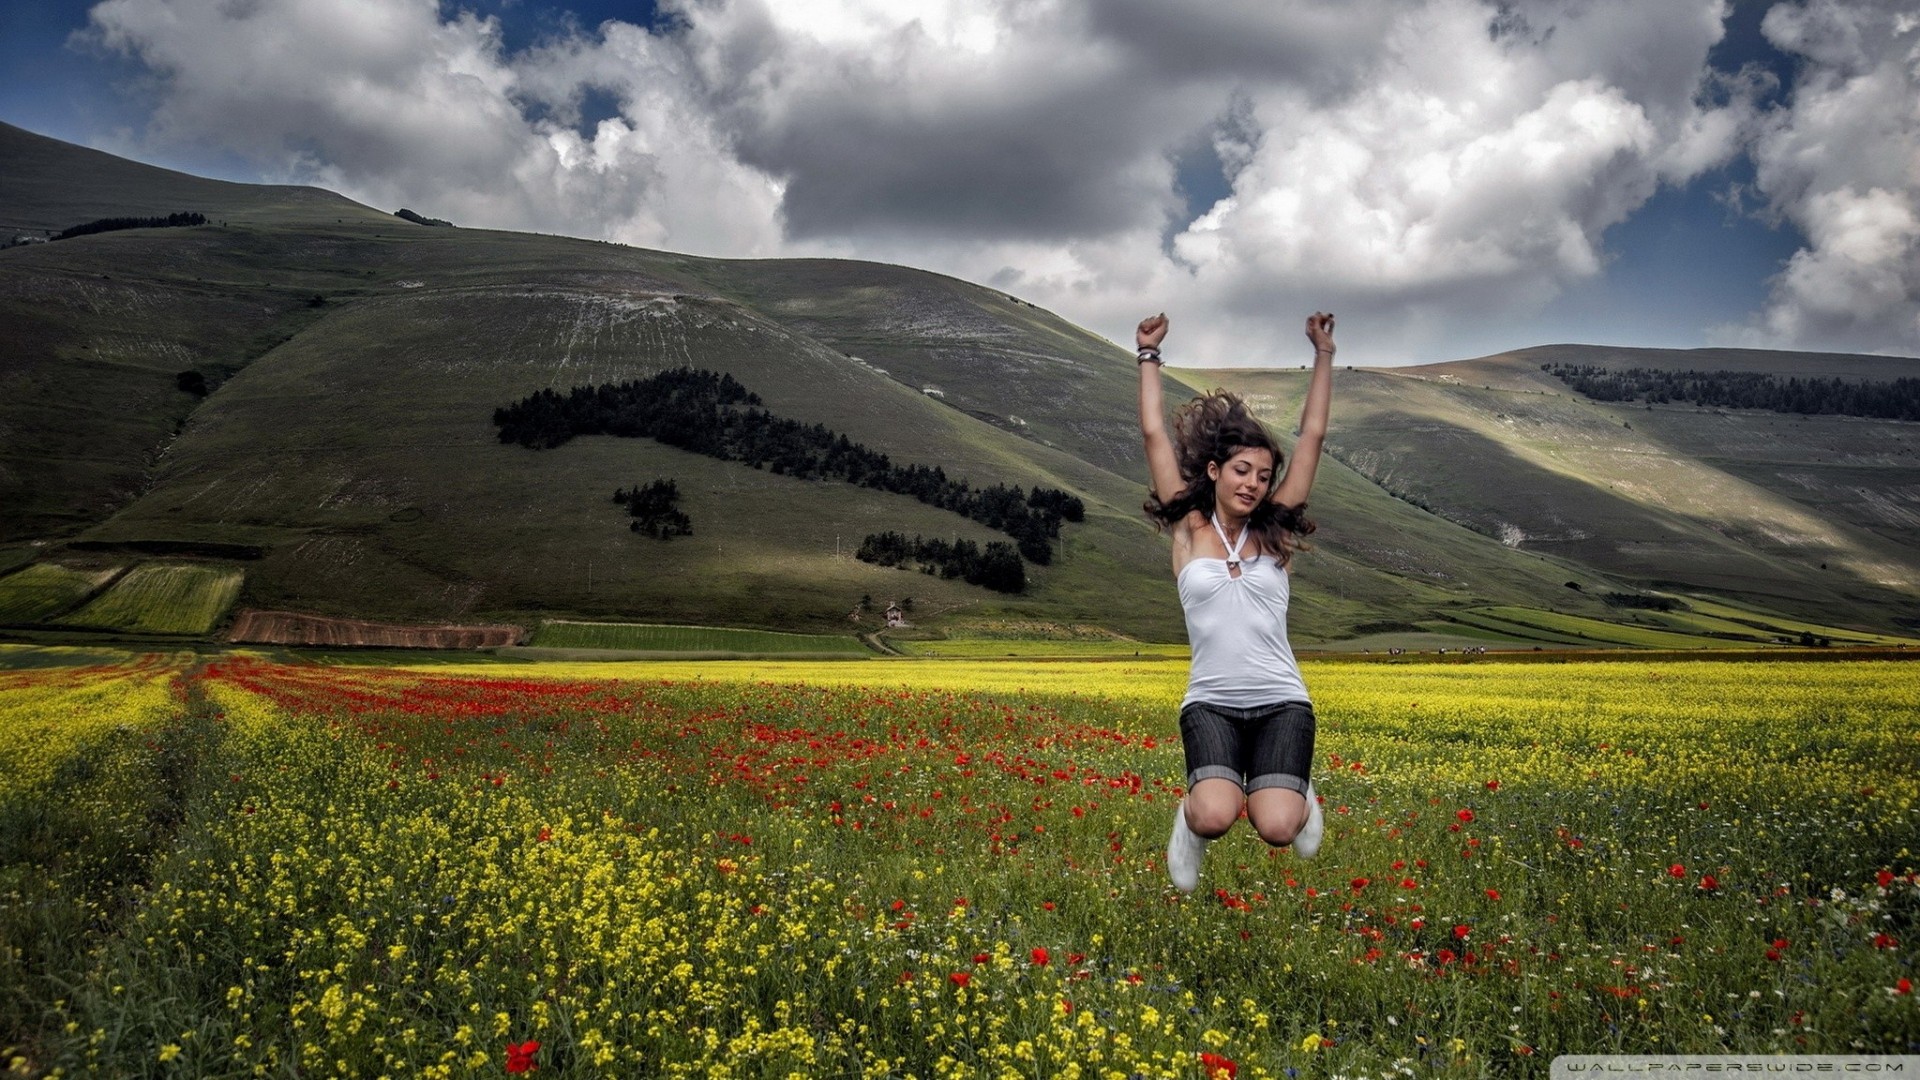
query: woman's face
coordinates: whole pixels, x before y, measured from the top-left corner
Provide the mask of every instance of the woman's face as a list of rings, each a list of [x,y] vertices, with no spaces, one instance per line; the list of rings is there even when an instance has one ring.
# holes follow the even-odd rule
[[[1274,477],[1274,455],[1266,448],[1241,448],[1233,453],[1225,462],[1209,463],[1208,474],[1215,482],[1216,511],[1241,519],[1251,514],[1269,494]]]

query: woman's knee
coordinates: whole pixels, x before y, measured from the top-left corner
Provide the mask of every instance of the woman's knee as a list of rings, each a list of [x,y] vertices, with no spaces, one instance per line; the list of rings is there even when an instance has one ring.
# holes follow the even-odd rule
[[[1308,815],[1303,797],[1293,791],[1274,788],[1256,790],[1249,799],[1249,816],[1256,831],[1267,844],[1278,847],[1290,844],[1303,826]]]
[[[1239,800],[1197,798],[1189,797],[1185,811],[1187,815],[1188,827],[1196,834],[1203,837],[1214,838],[1225,834],[1240,817],[1241,807]]]
[[[1254,821],[1255,830],[1264,842],[1271,846],[1282,847],[1292,843],[1299,829],[1299,823],[1291,821],[1278,821],[1270,819]]]

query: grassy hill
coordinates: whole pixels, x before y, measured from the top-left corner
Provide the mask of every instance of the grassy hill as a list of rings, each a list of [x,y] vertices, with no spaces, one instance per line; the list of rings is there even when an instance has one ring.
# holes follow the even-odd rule
[[[1341,372],[1332,454],[1386,493],[1519,551],[1543,553],[1639,588],[1686,585],[1769,607],[1851,625],[1888,627],[1913,617],[1920,584],[1920,425],[1845,417],[1588,401],[1539,369],[1542,363],[1739,370],[1888,380],[1920,371],[1916,360],[1710,350],[1684,351],[1555,346],[1477,360],[1413,368]],[[1286,395],[1304,385],[1304,372],[1209,372],[1224,384],[1253,394]]]
[[[1183,636],[1164,543],[1144,521],[1131,357],[1112,344],[1003,292],[904,267],[831,260],[714,260],[561,237],[417,225],[317,190],[226,184],[153,169],[0,125],[0,219],[44,232],[102,217],[203,212],[207,226],[119,231],[0,249],[0,529],[0,570],[41,567],[16,588],[24,612],[55,591],[69,611],[102,576],[164,558],[242,573],[237,605],[356,618],[536,625],[545,617],[849,634],[854,603],[915,598],[914,622],[927,633],[977,634],[1012,625],[1101,626],[1149,643]],[[1793,454],[1767,459],[1768,418],[1735,418],[1754,446],[1696,434],[1687,423],[1590,405],[1555,389],[1528,355],[1405,371],[1341,371],[1336,394],[1335,453],[1315,490],[1316,549],[1301,560],[1295,631],[1306,642],[1378,634],[1477,609],[1553,609],[1569,617],[1614,618],[1601,594],[1661,582],[1762,601],[1787,614],[1885,630],[1912,595],[1912,425],[1801,424]],[[498,443],[491,412],[535,390],[632,379],[682,364],[731,372],[779,415],[829,427],[890,456],[974,482],[1062,487],[1086,501],[1087,521],[1068,525],[1052,566],[1029,566],[1030,589],[1018,597],[851,558],[864,535],[884,530],[987,542],[1004,536],[901,495],[763,472],[643,440],[588,436],[544,452]],[[1166,372],[1172,401],[1215,383],[1244,390],[1282,431],[1291,429],[1305,379],[1302,371]],[[695,533],[666,543],[631,535],[611,492],[663,476],[675,479]],[[1812,488],[1796,458],[1818,445],[1860,432]],[[211,392],[182,389],[181,373],[196,372]]]

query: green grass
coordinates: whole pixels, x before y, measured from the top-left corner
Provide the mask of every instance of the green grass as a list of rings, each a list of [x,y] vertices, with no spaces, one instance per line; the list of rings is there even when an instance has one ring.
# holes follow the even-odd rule
[[[1535,626],[1496,617],[1480,610],[1462,610],[1449,613],[1449,619],[1465,627],[1477,629],[1515,641],[1595,647],[1598,643],[1568,634],[1557,633]]]
[[[1519,356],[1428,367],[1415,372],[1363,370],[1338,374],[1329,452],[1386,491],[1482,534],[1512,542],[1522,562],[1546,555],[1586,588],[1585,598],[1533,596],[1519,603],[1609,618],[1597,604],[1608,583],[1680,582],[1740,602],[1752,600],[1811,621],[1835,621],[1887,628],[1912,607],[1910,584],[1920,578],[1920,532],[1886,522],[1886,504],[1903,505],[1919,474],[1920,429],[1912,425],[1746,413],[1647,412],[1590,403],[1539,377],[1537,363]],[[1296,409],[1305,372],[1238,369],[1203,376]],[[1426,560],[1428,537],[1377,531],[1368,545],[1396,553],[1406,572],[1463,577],[1482,590],[1469,569]],[[1769,354],[1720,355],[1715,363],[1726,368],[1767,365]],[[1572,346],[1559,360],[1601,361],[1611,350]],[[1823,363],[1861,362],[1890,375],[1894,361],[1799,357]],[[1325,502],[1316,483],[1315,509]]]
[[[119,568],[100,570],[80,570],[53,563],[36,563],[0,579],[0,623],[32,623],[63,612],[82,602],[117,573]]]
[[[144,564],[132,570],[86,606],[60,620],[61,624],[165,634],[206,634],[220,621],[239,593],[244,576],[240,570],[194,564]]]
[[[554,620],[545,622],[535,632],[529,646],[536,648],[612,650],[675,653],[725,652],[739,654],[830,654],[871,655],[871,651],[855,637],[710,627],[630,623],[607,623]]]
[[[1641,610],[1622,615],[1634,622],[1680,633],[1757,643],[1773,644],[1779,635],[1750,625],[1696,611],[1683,610],[1667,611]]]
[[[1679,649],[1724,646],[1732,643],[1690,634],[1683,634],[1536,609],[1509,607],[1484,608],[1484,614],[1516,626],[1541,630],[1577,641],[1642,648]]]
[[[1775,635],[1797,638],[1802,632],[1828,638],[1836,645],[1860,644],[1893,647],[1920,647],[1920,638],[1895,636],[1841,628],[1770,614],[1758,613],[1698,596],[1686,596],[1683,601],[1701,618],[1716,618],[1737,629],[1771,641]]]
[[[105,647],[78,647],[15,643],[0,643],[0,671],[17,671],[33,669],[123,664],[130,663],[134,656],[126,651]],[[391,664],[392,658],[389,654],[384,660]]]
[[[907,655],[917,657],[981,658],[1018,657],[1106,658],[1111,657],[1187,657],[1190,651],[1186,645],[1153,643],[1123,640],[954,639],[950,640],[900,641],[888,639],[888,643]]]

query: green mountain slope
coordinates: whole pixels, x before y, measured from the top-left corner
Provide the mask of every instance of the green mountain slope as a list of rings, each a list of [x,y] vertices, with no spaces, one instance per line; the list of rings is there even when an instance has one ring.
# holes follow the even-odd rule
[[[1332,452],[1383,490],[1521,551],[1549,554],[1641,586],[1683,585],[1851,625],[1887,627],[1914,615],[1920,571],[1920,425],[1855,418],[1590,402],[1539,370],[1546,361],[1625,367],[1663,366],[1892,379],[1920,369],[1913,360],[1704,350],[1691,352],[1559,346],[1452,364],[1342,374]],[[1220,373],[1226,383],[1247,388],[1298,381],[1298,373]]]
[[[244,184],[212,180],[135,162],[106,153],[46,138],[0,121],[0,217],[0,243],[22,234],[48,235],[79,224],[110,217],[154,217],[179,212],[200,212],[216,220],[234,223],[355,220],[377,223],[388,216],[326,190],[311,187]]]
[[[0,172],[0,218],[47,230],[101,217],[201,211],[208,226],[117,231],[0,251],[0,565],[127,566],[159,553],[242,569],[241,605],[371,619],[532,624],[546,616],[847,633],[855,603],[914,597],[914,621],[933,629],[1089,624],[1159,641],[1183,636],[1163,539],[1144,521],[1132,358],[1113,344],[1000,291],[905,267],[831,260],[713,260],[560,237],[419,226],[321,191],[224,184],[150,168],[0,126],[0,158],[30,165]],[[1294,626],[1302,641],[1348,638],[1480,608],[1552,608],[1571,616],[1610,617],[1599,595],[1657,581],[1758,598],[1811,617],[1844,581],[1846,621],[1885,628],[1911,594],[1910,458],[1853,451],[1809,488],[1804,467],[1661,423],[1580,402],[1541,380],[1537,360],[1520,355],[1405,372],[1341,371],[1336,392],[1334,452],[1316,488],[1314,550],[1299,561]],[[1004,536],[903,496],[764,472],[638,439],[585,437],[544,452],[498,442],[491,412],[533,391],[637,378],[683,364],[730,372],[781,416],[828,427],[906,464],[938,465],[956,479],[1068,489],[1088,507],[1018,597],[851,558],[864,535],[886,530],[986,543]],[[1298,413],[1303,371],[1165,372],[1171,401],[1216,383],[1243,390],[1282,432]],[[611,492],[660,477],[675,478],[695,534],[666,543],[631,535]],[[1772,543],[1764,523],[1780,519],[1816,540],[1833,570],[1819,571],[1806,541]],[[181,373],[197,372],[210,393],[182,389]]]

